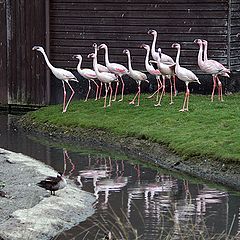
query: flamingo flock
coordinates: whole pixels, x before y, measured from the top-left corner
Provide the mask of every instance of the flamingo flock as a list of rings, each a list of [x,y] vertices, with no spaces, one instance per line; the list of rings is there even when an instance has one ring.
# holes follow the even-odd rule
[[[85,101],[87,101],[91,90],[91,84],[94,84],[96,88],[95,95],[95,100],[101,99],[102,88],[105,87],[104,103],[103,108],[111,107],[112,101],[116,101],[118,92],[119,85],[121,82],[121,97],[118,101],[123,102],[125,86],[123,76],[127,75],[136,82],[138,89],[137,93],[129,103],[136,106],[140,106],[141,86],[142,82],[150,83],[145,73],[138,70],[134,70],[132,67],[131,52],[127,49],[123,50],[123,54],[127,55],[128,68],[118,63],[109,62],[109,52],[108,47],[104,42],[98,46],[95,42],[93,45],[94,52],[89,54],[87,58],[92,58],[93,62],[93,69],[83,68],[81,66],[83,58],[80,54],[75,55],[72,57],[78,59],[77,72],[88,81],[89,86]],[[184,82],[186,86],[186,90],[183,105],[179,111],[182,112],[189,111],[189,101],[190,95],[189,84],[193,82],[201,84],[197,76],[190,70],[180,66],[180,57],[181,47],[179,43],[172,44],[172,48],[177,48],[176,60],[162,52],[161,47],[156,50],[157,30],[149,30],[148,34],[153,36],[153,40],[151,46],[143,43],[140,47],[146,50],[145,61],[144,61],[146,70],[149,74],[155,76],[157,83],[157,90],[150,96],[147,98],[151,98],[156,94],[156,107],[161,106],[162,99],[165,94],[165,83],[168,78],[170,85],[170,104],[173,104],[173,96],[177,96],[176,78]],[[197,58],[199,67],[202,72],[212,75],[213,83],[213,88],[211,96],[211,101],[213,101],[216,87],[218,87],[218,97],[219,101],[223,101],[222,92],[222,84],[218,76],[228,77],[229,79],[230,70],[217,61],[208,59],[207,52],[208,42],[205,40],[197,39],[193,42],[199,45],[198,57]],[[71,72],[64,69],[54,67],[50,62],[44,50],[41,46],[35,46],[31,49],[41,52],[47,65],[57,79],[62,80],[63,92],[63,113],[67,111],[67,109],[75,93],[75,92],[69,81],[79,82],[78,80]],[[98,63],[97,57],[98,53],[102,48],[104,50],[105,66]],[[65,83],[67,84],[72,92],[67,102]],[[116,85],[113,97],[113,84]],[[107,97],[109,96],[108,105],[107,102]],[[136,97],[138,102],[135,104]],[[150,54],[151,53],[152,59],[150,59]]]

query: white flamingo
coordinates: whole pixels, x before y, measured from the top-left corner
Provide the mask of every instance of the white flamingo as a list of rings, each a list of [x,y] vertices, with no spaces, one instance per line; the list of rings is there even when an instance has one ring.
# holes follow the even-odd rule
[[[127,55],[128,59],[128,65],[129,71],[128,75],[133,79],[135,80],[138,85],[138,91],[131,102],[128,103],[131,104],[135,104],[135,100],[138,95],[138,104],[135,106],[139,106],[140,104],[140,99],[141,89],[140,87],[142,82],[145,81],[149,83],[149,80],[148,82],[146,74],[143,73],[139,71],[135,70],[132,69],[131,60],[130,51],[127,49],[126,49],[122,52]]]
[[[190,92],[188,87],[189,83],[193,82],[197,82],[197,83],[201,84],[198,79],[196,75],[191,71],[185,68],[181,67],[179,62],[180,56],[180,44],[176,43],[175,42],[172,46],[172,48],[176,48],[177,50],[176,62],[175,71],[177,77],[181,80],[185,82],[186,86],[186,91],[183,106],[181,110],[180,110],[181,112],[186,111],[188,111],[188,107],[189,103]]]
[[[42,53],[46,62],[46,63],[52,72],[55,76],[57,78],[62,81],[63,89],[63,113],[67,111],[68,106],[75,92],[71,85],[70,85],[69,81],[73,81],[78,82],[77,78],[69,71],[68,71],[64,69],[54,67],[50,62],[42,46],[35,46],[31,49],[38,51]],[[67,84],[71,90],[71,95],[67,103],[66,102],[66,92],[65,83],[67,83]]]
[[[108,68],[107,67],[103,65],[98,63],[97,65],[99,72],[110,72]],[[98,47],[96,43],[93,43],[94,52],[97,57],[97,55]],[[100,99],[102,90],[102,86],[103,84],[104,83],[100,82],[100,86],[98,99]]]
[[[154,50],[156,49],[157,31],[155,30],[149,30],[148,33],[149,35],[153,35],[153,40],[151,48],[151,52],[152,56],[155,61],[158,61],[159,55],[158,51]],[[161,56],[160,61],[165,64],[168,65],[174,65],[175,63],[173,59],[170,56],[163,53],[161,53]],[[177,94],[176,85],[176,79],[175,75],[172,75],[173,81],[174,92],[174,96],[178,95]],[[165,86],[165,79],[163,79],[163,83]]]
[[[156,91],[150,96],[147,98],[151,98],[156,94],[157,94],[157,98],[156,101],[158,101],[159,93],[159,92],[162,87],[162,92],[160,97],[162,100],[163,90],[163,85],[160,78],[161,74],[161,72],[157,69],[156,69],[150,64],[149,63],[150,46],[146,44],[142,44],[140,47],[145,49],[146,50],[145,65],[146,70],[152,75],[154,75],[156,77],[157,83],[158,86]]]
[[[230,78],[231,77],[227,74],[230,73],[230,70],[226,68],[220,63],[214,60],[208,60],[207,53],[207,49],[208,43],[206,40],[202,40],[202,43],[204,47],[204,66],[203,68],[206,73],[208,73],[212,74],[213,78],[213,83],[214,83],[211,97],[211,101],[213,101],[215,89],[216,87],[216,80],[218,84],[218,97],[220,101],[223,101],[222,92],[222,84],[219,78],[218,79],[218,75],[223,76]]]
[[[79,61],[78,65],[77,66],[77,70],[80,75],[84,78],[88,80],[89,85],[87,94],[85,100],[86,102],[88,99],[88,98],[91,88],[91,82],[93,82],[96,86],[96,91],[95,100],[99,99],[98,98],[98,93],[99,87],[95,80],[97,79],[97,76],[95,72],[91,69],[86,68],[82,69],[81,66],[82,61],[82,57],[79,53],[78,55],[74,55],[73,58],[77,58]]]
[[[128,74],[128,71],[126,67],[120,64],[116,63],[110,63],[109,60],[108,48],[106,44],[101,44],[99,47],[99,49],[104,49],[105,51],[105,63],[110,72],[116,74],[120,79],[122,83],[121,99],[118,101],[123,101],[124,88],[125,86],[124,82],[122,78],[122,76]],[[113,101],[117,100],[116,99],[117,93],[119,82],[117,82],[115,93]]]
[[[111,105],[112,93],[112,88],[111,83],[114,82],[118,81],[118,79],[116,75],[111,73],[105,72],[99,72],[97,65],[97,56],[93,53],[92,53],[87,56],[93,58],[93,67],[96,74],[99,80],[104,83],[105,87],[105,93],[104,108],[106,108],[106,103],[108,91],[110,88],[110,94],[108,107],[112,106]],[[108,87],[107,85],[108,83]]]

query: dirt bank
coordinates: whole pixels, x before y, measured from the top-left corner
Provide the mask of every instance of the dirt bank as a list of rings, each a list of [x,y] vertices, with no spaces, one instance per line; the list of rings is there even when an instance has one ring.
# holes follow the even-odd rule
[[[240,177],[239,179],[240,166],[234,162],[228,162],[227,164],[223,164],[221,160],[204,158],[200,158],[197,156],[188,159],[184,159],[180,156],[176,155],[165,146],[158,143],[155,143],[145,139],[139,139],[132,137],[119,137],[105,131],[94,129],[85,129],[81,128],[75,129],[58,129],[51,125],[47,124],[39,126],[31,122],[31,119],[23,118],[22,121],[18,122],[18,126],[20,125],[24,130],[36,135],[42,135],[57,139],[64,139],[64,141],[73,142],[77,142],[87,146],[93,146],[108,149],[112,149],[121,151],[131,156],[136,157],[141,160],[171,170],[183,172],[197,177],[217,183],[219,183],[237,190],[240,190]]]
[[[93,214],[94,210],[92,206],[95,200],[94,196],[79,189],[67,178],[68,183],[67,187],[56,192],[56,196],[52,196],[45,190],[36,186],[36,183],[50,175],[55,177],[57,173],[51,168],[36,160],[19,153],[10,152],[0,148],[0,182],[2,186],[2,197],[0,197],[0,239],[8,240],[41,239],[50,239],[59,233],[72,227]]]

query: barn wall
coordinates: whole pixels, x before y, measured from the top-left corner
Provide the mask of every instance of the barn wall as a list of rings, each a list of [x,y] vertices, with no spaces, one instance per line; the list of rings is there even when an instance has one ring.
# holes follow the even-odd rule
[[[5,1],[1,1],[0,4],[0,48],[0,105],[4,105],[7,104],[7,79],[6,75],[7,71],[6,65],[7,67],[6,56],[7,35],[6,28],[6,14],[5,16],[6,6]]]
[[[45,46],[45,39],[46,35],[45,30],[45,3],[48,1],[30,0],[32,1],[24,0],[15,0],[17,1],[6,0],[7,30],[8,39],[7,44],[8,55],[7,53],[7,70],[8,92],[8,104],[27,105],[43,105],[48,103],[48,84],[46,81],[45,66],[43,62],[42,56],[40,56],[31,50],[34,45],[41,45]]]
[[[181,43],[182,47],[181,60],[182,65],[186,66],[198,73],[201,73],[197,66],[197,53],[198,47],[192,42],[197,38],[203,38],[209,41],[209,56],[217,60],[226,65],[228,64],[227,52],[228,38],[228,0],[222,0],[218,1],[214,0],[160,0],[104,0],[100,1],[92,0],[71,1],[63,0],[52,0],[50,3],[50,34],[51,57],[55,65],[62,66],[68,68],[75,68],[76,62],[72,60],[72,55],[78,53],[83,54],[83,66],[92,67],[90,60],[86,58],[87,54],[93,51],[91,46],[95,41],[99,44],[103,42],[109,45],[110,61],[127,64],[127,60],[126,56],[122,54],[123,48],[129,48],[132,54],[133,64],[134,68],[140,69],[144,70],[144,58],[145,50],[138,48],[142,43],[151,44],[152,37],[147,34],[148,29],[155,29],[159,34],[157,43],[157,47],[161,47],[164,52],[175,58],[176,51],[171,48],[172,43],[177,42]],[[99,59],[100,63],[103,59],[100,53]]]

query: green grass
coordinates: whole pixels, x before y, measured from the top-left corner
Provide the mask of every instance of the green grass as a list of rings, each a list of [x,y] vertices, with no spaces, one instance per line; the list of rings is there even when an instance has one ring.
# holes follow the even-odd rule
[[[146,139],[167,145],[172,150],[186,158],[197,156],[208,157],[225,161],[236,161],[240,160],[240,103],[240,95],[236,94],[223,97],[225,102],[219,102],[216,97],[215,101],[210,103],[210,97],[202,95],[191,95],[190,98],[189,112],[178,112],[182,106],[184,95],[181,94],[174,98],[174,104],[169,106],[169,95],[164,97],[161,107],[154,107],[155,99],[146,99],[147,95],[141,95],[141,107],[136,107],[127,103],[134,96],[126,95],[123,103],[113,102],[112,108],[103,109],[103,99],[99,101],[90,100],[89,102],[77,101],[71,103],[67,112],[62,114],[62,105],[56,105],[43,108],[37,111],[28,113],[26,117],[40,127],[45,126],[54,126],[59,129],[63,129],[67,131],[77,130],[77,127],[95,129],[100,129],[122,136],[133,136],[137,138]]]

